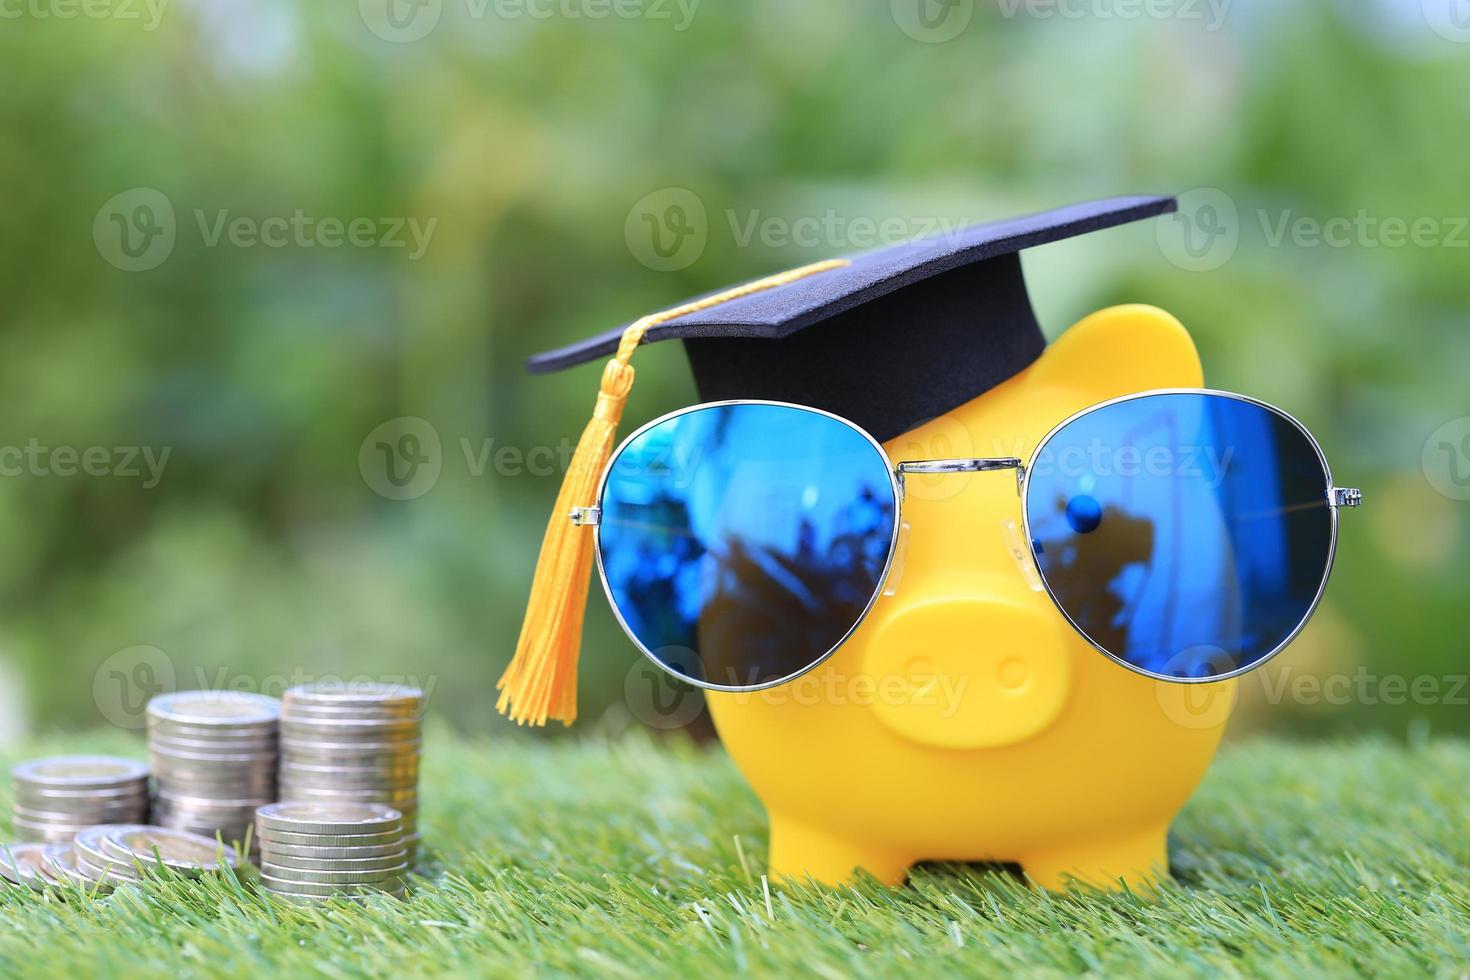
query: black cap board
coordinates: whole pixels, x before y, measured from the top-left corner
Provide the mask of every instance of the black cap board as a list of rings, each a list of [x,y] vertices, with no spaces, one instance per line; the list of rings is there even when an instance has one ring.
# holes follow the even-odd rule
[[[649,329],[643,341],[683,340],[702,400],[761,399],[818,407],[855,422],[880,441],[889,440],[972,399],[1020,372],[1040,355],[1046,344],[1027,295],[1019,254],[1021,250],[1173,211],[1177,203],[1169,196],[1133,196],[1097,200],[1012,219],[969,226],[958,231],[853,256],[850,264],[664,322]],[[526,366],[534,373],[550,372],[612,355],[626,327],[619,327],[575,344],[531,357]]]

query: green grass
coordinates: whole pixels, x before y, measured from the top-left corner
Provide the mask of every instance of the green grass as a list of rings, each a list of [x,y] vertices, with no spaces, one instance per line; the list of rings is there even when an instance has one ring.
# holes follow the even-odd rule
[[[1223,975],[1343,974],[1464,976],[1470,968],[1470,744],[1440,741],[1409,748],[1380,740],[1308,745],[1259,740],[1229,747],[1174,828],[1170,852],[1177,878],[1154,899],[1079,891],[1057,896],[1033,891],[1002,869],[950,865],[922,867],[904,889],[764,886],[765,818],[721,751],[637,739],[610,742],[460,741],[440,730],[430,739],[425,778],[428,867],[408,902],[311,910],[273,907],[254,895],[246,880],[208,883],[170,881],[93,900],[12,892],[0,897],[0,976],[217,976],[587,975],[603,977],[691,976],[740,972],[787,976],[1071,975]],[[114,738],[52,742],[35,750],[116,748]]]

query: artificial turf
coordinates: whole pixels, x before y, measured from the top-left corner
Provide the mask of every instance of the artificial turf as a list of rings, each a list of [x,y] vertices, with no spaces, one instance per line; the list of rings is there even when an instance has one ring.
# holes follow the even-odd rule
[[[441,729],[431,733],[425,757],[423,822],[427,855],[409,900],[305,910],[274,905],[253,893],[249,871],[214,882],[161,881],[99,897],[7,891],[0,898],[0,974],[7,977],[557,975],[612,977],[699,976],[745,973],[782,976],[1074,975],[1247,976],[1342,975],[1463,977],[1470,971],[1470,743],[1436,740],[1408,747],[1379,737],[1330,744],[1256,740],[1226,746],[1208,779],[1174,826],[1170,850],[1175,879],[1152,897],[1077,890],[1059,895],[1035,890],[1004,869],[957,865],[921,866],[907,886],[889,890],[870,881],[834,889],[764,880],[766,829],[762,809],[720,749],[630,737],[611,740],[460,739]],[[8,761],[54,751],[96,751],[137,746],[106,736],[66,739],[7,753]]]

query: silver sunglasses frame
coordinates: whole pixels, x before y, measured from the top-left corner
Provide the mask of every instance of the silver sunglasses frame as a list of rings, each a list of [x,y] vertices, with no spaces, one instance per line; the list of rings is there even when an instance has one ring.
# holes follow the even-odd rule
[[[1362,495],[1358,489],[1334,487],[1330,466],[1319,442],[1297,418],[1270,403],[1237,393],[1207,388],[1162,388],[1124,395],[1091,405],[1063,419],[1044,435],[1026,462],[1016,457],[892,461],[883,447],[868,431],[842,416],[813,407],[773,400],[735,399],[698,404],[671,412],[645,423],[625,438],[611,455],[597,487],[594,507],[574,508],[567,518],[575,525],[592,525],[597,568],[608,602],[620,627],[643,655],[662,671],[701,689],[734,693],[758,692],[788,683],[826,663],[862,624],[885,591],[903,526],[904,476],[910,473],[938,474],[1015,470],[1026,552],[1050,600],[1075,632],[1112,662],[1138,674],[1157,680],[1183,684],[1206,684],[1229,680],[1262,666],[1283,651],[1305,627],[1320,604],[1335,562],[1339,529],[1339,508],[1361,506]],[[1325,480],[1324,497],[1330,512],[1330,539],[1323,574],[1314,598],[1297,626],[1271,651],[1246,666],[1210,677],[1181,677],[1148,671],[1112,653],[1086,632],[1062,606],[1036,559],[1029,521],[1028,495],[1035,464],[1051,440],[1070,424],[1098,410],[1127,401],[1172,394],[1211,395],[1256,405],[1288,421],[1308,440],[1320,462]],[[674,418],[706,409],[734,405],[762,405],[799,410],[830,418],[860,433],[884,461],[893,497],[894,521],[883,569],[874,592],[856,621],[830,649],[801,669],[779,679],[752,685],[721,685],[689,677],[670,669],[632,632],[612,594],[603,561],[601,541],[602,500],[613,468],[625,449],[643,433]]]

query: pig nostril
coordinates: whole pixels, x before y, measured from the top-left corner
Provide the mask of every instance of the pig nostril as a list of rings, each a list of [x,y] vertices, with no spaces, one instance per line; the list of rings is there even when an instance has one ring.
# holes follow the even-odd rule
[[[1008,658],[999,665],[997,673],[999,682],[1003,688],[1014,691],[1024,687],[1030,675],[1030,670],[1025,661],[1019,658]]]

